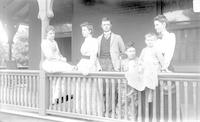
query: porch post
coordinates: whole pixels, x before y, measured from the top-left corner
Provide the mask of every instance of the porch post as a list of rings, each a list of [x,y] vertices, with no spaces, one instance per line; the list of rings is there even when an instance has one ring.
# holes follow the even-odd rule
[[[47,82],[46,78],[45,73],[42,69],[41,66],[41,62],[43,62],[43,55],[41,50],[41,54],[40,69],[40,75],[39,92],[39,114],[42,115],[46,115],[46,109],[48,108],[49,98],[49,82]],[[50,24],[49,23],[50,18],[54,16],[52,9],[53,1],[54,0],[37,0],[39,6],[39,10],[38,17],[41,21],[41,42],[45,37],[45,31],[46,27]]]

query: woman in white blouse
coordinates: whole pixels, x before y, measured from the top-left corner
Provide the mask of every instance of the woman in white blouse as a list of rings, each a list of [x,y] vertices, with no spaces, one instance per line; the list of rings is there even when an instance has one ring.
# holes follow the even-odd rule
[[[85,38],[80,50],[81,54],[81,59],[77,65],[79,71],[80,71],[85,75],[86,75],[90,72],[95,72],[100,70],[100,66],[98,62],[97,56],[98,48],[98,44],[97,39],[92,37],[93,30],[93,26],[87,22],[85,22],[80,25],[82,30],[82,34],[84,38]]]
[[[164,15],[159,15],[154,18],[154,25],[155,29],[158,34],[160,39],[158,39],[157,43],[156,47],[157,45],[158,50],[160,50],[164,57],[164,67],[162,68],[167,69],[168,69],[172,71],[174,70],[172,65],[171,63],[175,48],[176,40],[175,34],[173,33],[168,32],[166,28],[168,20],[167,19]]]
[[[83,75],[87,75],[91,72],[96,72],[100,70],[100,65],[97,58],[98,46],[98,44],[97,39],[92,37],[93,29],[93,25],[87,22],[85,22],[79,26],[81,26],[82,34],[83,38],[84,36],[84,41],[81,47],[80,51],[82,56],[81,55],[81,59],[77,65],[78,69]],[[87,112],[87,114],[91,114],[93,115],[95,114],[96,106],[94,105],[97,105],[98,114],[99,116],[101,111],[100,109],[102,104],[100,102],[102,98],[101,96],[102,94],[99,89],[102,89],[102,82],[95,82],[93,79],[90,83],[89,81],[83,82],[81,80],[81,91],[87,91],[75,94],[77,95],[81,94],[81,100],[75,101],[77,102],[81,101],[81,110],[86,110]],[[84,97],[85,92],[87,95],[86,96],[86,103],[85,105]],[[79,109],[78,106],[76,106],[76,109]],[[97,102],[96,100],[95,98],[97,98]],[[79,85],[77,85],[78,87],[79,87]],[[75,104],[78,105],[78,104],[79,103]],[[96,93],[98,94],[95,94]],[[91,108],[93,109],[90,109]]]

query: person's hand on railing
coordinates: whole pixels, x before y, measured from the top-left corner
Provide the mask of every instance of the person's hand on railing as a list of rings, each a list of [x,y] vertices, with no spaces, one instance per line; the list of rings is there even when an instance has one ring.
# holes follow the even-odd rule
[[[77,69],[79,68],[75,65],[76,66],[72,66],[72,70],[75,71],[79,70]]]
[[[87,76],[89,74],[89,70],[86,69],[80,72],[85,76]]]
[[[169,73],[173,71],[168,70],[168,68],[163,68],[162,67],[161,72],[165,73]]]

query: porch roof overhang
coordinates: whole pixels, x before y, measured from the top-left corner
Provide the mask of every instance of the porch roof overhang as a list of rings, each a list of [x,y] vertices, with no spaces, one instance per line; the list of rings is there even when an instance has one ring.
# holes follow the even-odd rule
[[[0,0],[0,20],[4,22],[5,23],[9,23],[11,22],[16,24],[21,23],[29,24],[32,21],[33,17],[37,18],[39,10],[37,0]],[[71,23],[72,13],[72,0],[54,0],[53,4],[53,8],[54,16],[51,20],[51,23],[56,24],[60,24],[67,23],[65,22]]]
[[[36,13],[34,14],[37,18],[39,10],[37,0],[0,0],[0,19],[6,21],[12,21],[16,23],[29,23],[31,20],[33,16],[32,12],[33,13]],[[56,24],[71,23],[72,19],[73,9],[73,0],[54,0],[53,3],[53,8],[54,16],[51,20],[51,24]],[[131,3],[135,3],[135,2],[139,3],[154,2],[161,1],[159,0],[79,0],[81,1],[77,1],[87,6],[89,6],[97,4],[102,4],[109,5],[120,4],[121,7],[130,7]],[[33,11],[32,7],[36,7],[37,8]]]

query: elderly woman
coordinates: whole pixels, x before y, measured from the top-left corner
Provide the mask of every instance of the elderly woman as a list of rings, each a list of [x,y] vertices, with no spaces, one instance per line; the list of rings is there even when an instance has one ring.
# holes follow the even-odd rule
[[[159,15],[154,18],[154,26],[159,38],[157,42],[157,45],[156,45],[158,49],[162,54],[164,57],[164,67],[162,68],[167,69],[168,69],[172,71],[174,70],[172,66],[172,63],[171,63],[175,48],[176,40],[175,34],[173,33],[168,32],[166,28],[168,20],[167,19],[164,15]]]
[[[47,72],[53,73],[58,72],[66,73],[74,70],[74,66],[72,66],[66,62],[67,60],[66,58],[62,56],[60,52],[57,44],[55,40],[54,41],[55,35],[55,30],[53,26],[48,26],[46,29],[46,39],[42,40],[41,46],[42,52],[44,55],[44,61],[42,63],[42,69]],[[53,81],[53,90],[52,103],[58,102],[59,95],[61,94],[60,91],[60,85],[62,82],[62,91],[63,89],[64,91],[64,86],[63,82],[65,81],[60,82],[62,81],[56,80],[58,81]],[[63,91],[62,92],[63,95]]]

